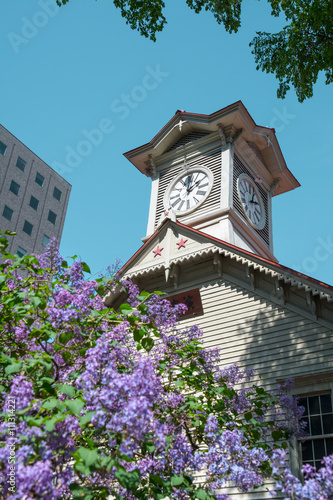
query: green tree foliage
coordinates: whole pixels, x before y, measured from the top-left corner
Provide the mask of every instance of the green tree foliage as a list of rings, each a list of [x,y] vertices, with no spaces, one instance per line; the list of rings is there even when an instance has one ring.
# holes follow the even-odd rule
[[[280,83],[277,92],[278,97],[284,98],[291,85],[294,87],[299,101],[301,102],[313,95],[313,86],[317,79],[320,71],[324,71],[327,85],[333,82],[333,0],[327,0],[270,0],[273,15],[278,16],[283,12],[288,23],[280,32],[273,34],[259,31],[250,45],[256,61],[258,69],[275,74]]]
[[[268,0],[272,8],[272,15],[276,17],[283,16],[286,21],[286,25],[279,33],[258,32],[250,44],[258,69],[275,75],[279,82],[277,93],[278,97],[284,98],[288,90],[293,86],[300,103],[313,95],[313,86],[316,82],[320,71],[324,72],[326,79],[326,84],[332,83],[333,75],[333,0]],[[156,42],[156,34],[162,31],[167,21],[163,13],[165,5],[164,0],[113,0],[116,7],[120,9],[122,15],[133,30],[137,30],[142,35]],[[218,23],[223,25],[228,33],[237,32],[241,25],[241,8],[242,0],[186,0],[187,5],[198,14],[203,10],[210,11]],[[66,4],[70,0],[55,0],[59,6]]]

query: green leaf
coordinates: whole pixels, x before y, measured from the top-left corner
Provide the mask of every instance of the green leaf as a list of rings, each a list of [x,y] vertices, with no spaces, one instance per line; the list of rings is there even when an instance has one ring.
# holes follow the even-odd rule
[[[9,365],[5,368],[5,372],[7,375],[19,372],[20,371],[22,367],[22,363],[14,363],[10,365]]]
[[[35,308],[39,308],[37,307],[41,304],[42,300],[39,297],[35,296],[29,296],[29,299],[32,304]]]
[[[151,295],[147,292],[144,291],[139,294],[141,295],[136,296],[137,299],[142,302],[144,300],[150,296]]]
[[[164,485],[164,481],[163,480],[159,475],[151,474],[150,475],[150,481],[154,484],[160,485],[162,486]]]
[[[172,486],[178,486],[182,484],[183,484],[184,480],[184,477],[182,476],[175,476],[171,477],[171,482]]]
[[[140,482],[141,478],[140,473],[136,468],[134,471],[129,472],[124,469],[118,469],[115,473],[115,475],[121,485],[125,488],[129,490],[134,490]]]
[[[84,415],[84,416],[79,419],[80,426],[82,427],[86,425],[86,424],[91,422],[91,417],[96,413],[92,411],[88,412]]]
[[[134,310],[129,304],[122,304],[119,308],[120,313],[125,316],[127,316],[131,314]]]
[[[80,413],[85,404],[86,403],[79,399],[74,399],[76,400],[68,400],[64,402],[71,412],[76,415],[80,415]]]
[[[199,488],[199,489],[195,491],[195,497],[201,500],[206,500],[207,496],[206,492],[201,488]]]
[[[65,394],[71,397],[73,397],[75,392],[75,388],[73,386],[66,384],[57,384],[58,389],[60,393]]]
[[[73,337],[73,333],[63,333],[61,334],[60,334],[58,339],[60,343],[62,343],[64,345],[68,343]]]
[[[143,337],[145,336],[146,332],[143,330],[135,330],[133,336],[133,337],[136,342],[140,342]]]
[[[274,443],[275,442],[281,439],[282,437],[282,433],[279,431],[276,430],[272,432],[272,438],[274,439]]]
[[[96,462],[98,460],[99,456],[97,449],[91,449],[83,447],[81,447],[77,450],[79,454],[86,466],[90,466]]]
[[[149,337],[146,337],[142,339],[141,343],[144,349],[148,352],[151,350],[154,345],[154,341],[153,339]]]
[[[50,386],[52,385],[45,381],[44,381],[42,385],[43,388],[50,394],[54,396],[56,395],[56,391],[55,391],[54,387]]]
[[[56,417],[54,417],[45,421],[45,427],[47,431],[52,432],[54,430],[56,423],[60,420]]]
[[[85,262],[81,262],[82,267],[83,271],[91,274],[91,271],[89,267]]]
[[[46,400],[42,405],[42,407],[46,409],[51,410],[56,407],[57,407],[59,401],[57,399],[53,398]]]
[[[3,237],[0,237],[0,248],[5,249],[8,245],[9,244],[7,239]]]
[[[89,466],[87,466],[83,463],[75,463],[75,465],[74,466],[77,471],[81,473],[85,476],[89,476],[91,474],[91,470],[90,470]],[[81,496],[80,498],[82,498]]]

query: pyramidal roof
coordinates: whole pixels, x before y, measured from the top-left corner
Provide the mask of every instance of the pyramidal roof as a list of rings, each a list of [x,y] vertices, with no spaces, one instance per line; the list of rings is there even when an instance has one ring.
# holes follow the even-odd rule
[[[175,114],[161,130],[147,143],[123,154],[129,161],[144,174],[148,175],[150,161],[172,151],[175,145],[182,143],[182,139],[192,134],[197,133],[207,135],[211,133],[223,131],[227,141],[232,142],[234,136],[241,133],[244,140],[253,145],[262,157],[267,168],[274,179],[279,180],[279,184],[274,192],[274,196],[293,189],[299,186],[298,182],[288,169],[277,140],[274,129],[257,125],[241,101],[236,102],[209,115],[190,113],[183,110],[177,110]]]

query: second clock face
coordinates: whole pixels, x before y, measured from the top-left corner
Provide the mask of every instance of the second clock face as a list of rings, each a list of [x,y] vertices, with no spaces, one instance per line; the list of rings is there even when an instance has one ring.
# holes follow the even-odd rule
[[[205,200],[208,195],[211,188],[211,180],[209,174],[203,170],[192,170],[177,177],[169,190],[168,197],[168,205],[176,212],[181,213],[189,212],[193,210]]]
[[[263,203],[260,195],[258,190],[255,186],[249,176],[241,175],[238,180],[238,191],[239,197],[241,201],[243,209],[247,218],[253,227],[257,229],[262,229],[264,225],[265,221],[265,217]]]

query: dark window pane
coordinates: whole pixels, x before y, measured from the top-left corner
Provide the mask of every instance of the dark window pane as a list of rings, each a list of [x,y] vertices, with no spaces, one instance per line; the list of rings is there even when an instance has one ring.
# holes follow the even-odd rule
[[[27,221],[25,221],[23,227],[23,231],[30,236],[31,236],[33,228],[33,225]]]
[[[46,247],[49,243],[50,242],[50,238],[46,235],[44,234],[43,238],[42,245]]]
[[[322,459],[323,456],[325,456],[325,448],[324,439],[318,439],[313,441],[314,449],[314,453],[315,459]]]
[[[298,406],[300,406],[304,407],[304,411],[303,416],[306,416],[308,414],[307,403],[307,398],[300,398],[299,401]]]
[[[306,435],[309,435],[310,434],[309,421],[309,417],[304,417],[306,418],[302,418],[302,422],[303,420],[306,424],[305,428],[304,428]]]
[[[27,254],[27,251],[21,247],[19,246],[17,250],[17,255],[19,255],[19,257],[22,257]]]
[[[323,433],[322,431],[321,418],[320,416],[312,416],[314,417],[310,417],[310,421],[311,435],[319,435]]]
[[[34,209],[36,210],[38,209],[39,201],[38,199],[33,196],[31,196],[29,205]]]
[[[62,193],[58,188],[54,187],[53,196],[55,198],[59,201],[60,201]]]
[[[25,169],[26,163],[22,158],[18,157],[17,160],[16,165],[20,170],[24,171]]]
[[[13,213],[13,210],[6,205],[5,205],[2,216],[4,217],[8,220],[11,221]]]
[[[333,433],[333,416],[332,414],[330,415],[323,415],[322,420],[323,418],[323,422],[324,434],[329,434]]]
[[[326,441],[326,449],[327,447],[326,451],[327,455],[329,455],[333,454],[333,438],[327,438]]]
[[[316,414],[318,415],[320,413],[319,400],[319,396],[313,396],[308,398],[309,400],[309,411],[311,415]]]
[[[16,195],[18,195],[20,187],[20,185],[14,181],[11,181],[11,184],[9,190],[10,188],[10,191]]]
[[[309,440],[302,443],[302,454],[303,462],[311,460],[313,460],[312,441]]]
[[[54,211],[49,210],[48,219],[52,224],[55,224],[57,215],[53,212]]]
[[[320,395],[321,407],[322,414],[323,413],[332,413],[332,405],[331,396],[330,394]]]
[[[43,186],[45,178],[44,177],[44,176],[37,172],[35,180],[35,182],[41,186]]]
[[[6,150],[7,146],[1,141],[0,142],[0,153],[1,155],[5,155]]]
[[[318,471],[321,467],[322,468],[323,465],[321,464],[321,460],[317,461],[316,461],[314,465],[315,465],[315,466]]]

